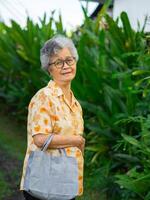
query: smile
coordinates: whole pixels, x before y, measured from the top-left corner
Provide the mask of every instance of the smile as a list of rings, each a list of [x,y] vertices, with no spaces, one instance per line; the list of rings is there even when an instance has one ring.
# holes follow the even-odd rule
[[[73,72],[65,72],[67,73],[62,73],[62,75],[64,75],[72,73]]]

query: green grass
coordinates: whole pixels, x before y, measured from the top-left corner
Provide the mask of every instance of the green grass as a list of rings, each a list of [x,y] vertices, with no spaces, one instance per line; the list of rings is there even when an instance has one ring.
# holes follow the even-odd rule
[[[21,161],[23,160],[25,154],[26,148],[26,129],[25,125],[21,125],[15,121],[12,117],[10,117],[4,113],[1,112],[0,115],[0,144],[1,148],[3,148],[9,155],[18,159]],[[0,105],[1,108],[3,106],[1,105]]]
[[[0,171],[0,199],[2,199],[7,195],[5,194],[10,195],[11,193],[10,186],[8,182],[5,180],[5,176],[3,172]]]
[[[26,141],[22,140],[21,139],[21,138],[16,136],[13,134],[9,134],[2,132],[0,132],[0,145],[7,153],[8,154],[11,156],[16,158],[21,161],[23,160],[25,153],[26,145]]]
[[[26,149],[26,134],[25,127],[19,125],[13,118],[8,116],[7,117],[5,113],[0,112],[0,148],[1,154],[5,156],[2,159],[1,157],[2,163],[0,167],[0,199],[11,199],[11,195],[13,195],[17,189],[18,190],[19,190],[19,186],[23,161]]]

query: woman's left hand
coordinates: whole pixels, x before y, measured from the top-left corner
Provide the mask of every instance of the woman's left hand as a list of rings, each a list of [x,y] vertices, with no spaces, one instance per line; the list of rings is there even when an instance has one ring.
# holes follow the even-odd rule
[[[84,138],[84,143],[81,144],[80,149],[83,155],[84,155],[85,144],[85,140]]]

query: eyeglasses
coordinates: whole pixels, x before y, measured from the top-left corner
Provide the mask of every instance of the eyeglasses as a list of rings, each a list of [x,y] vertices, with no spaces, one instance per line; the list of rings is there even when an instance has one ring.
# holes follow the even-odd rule
[[[67,57],[65,60],[59,59],[52,63],[49,63],[49,67],[50,65],[54,65],[56,68],[60,69],[64,67],[64,63],[65,63],[69,66],[73,66],[71,65],[75,64],[76,60],[75,61],[75,57]]]

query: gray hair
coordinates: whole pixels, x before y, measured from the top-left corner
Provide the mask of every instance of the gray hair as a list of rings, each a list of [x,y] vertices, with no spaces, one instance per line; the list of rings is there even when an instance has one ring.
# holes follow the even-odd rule
[[[52,57],[58,53],[58,52],[64,48],[68,48],[73,57],[75,57],[76,61],[78,61],[78,53],[72,40],[62,35],[56,35],[50,39],[49,40],[45,42],[44,46],[41,48],[40,53],[40,58],[42,69],[46,70],[47,72],[48,70],[49,64],[51,61]]]

